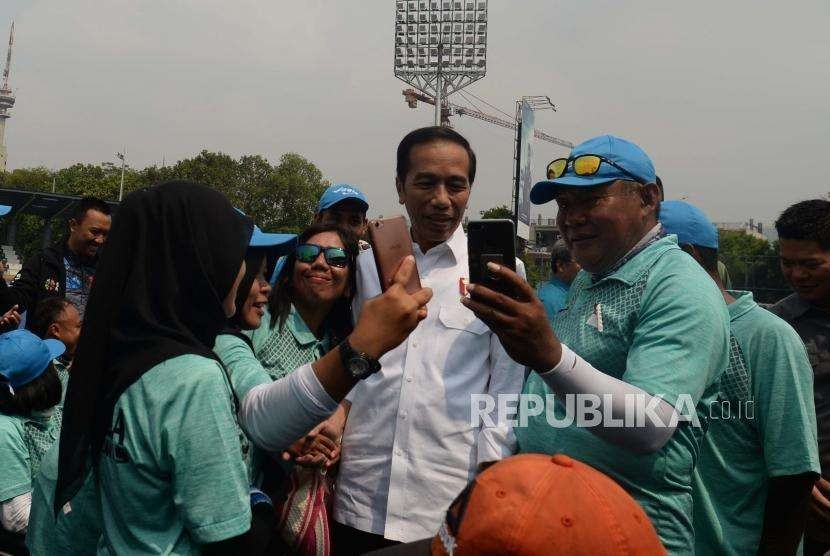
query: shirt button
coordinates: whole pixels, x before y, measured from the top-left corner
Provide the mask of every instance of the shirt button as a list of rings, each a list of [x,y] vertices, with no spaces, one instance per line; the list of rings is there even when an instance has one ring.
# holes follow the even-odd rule
[[[407,416],[406,412],[402,412],[400,416],[402,420],[404,420],[408,417]]]
[[[412,345],[417,348],[419,344],[417,340],[413,340]]]
[[[413,379],[411,378],[413,377],[407,376],[406,379],[407,382],[411,383]]]
[[[397,449],[395,453],[396,453],[397,456],[402,456],[403,454],[402,450],[398,449]]]

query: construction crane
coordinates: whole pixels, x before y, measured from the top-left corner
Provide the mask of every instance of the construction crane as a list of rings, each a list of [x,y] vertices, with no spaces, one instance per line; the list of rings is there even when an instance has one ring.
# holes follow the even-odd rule
[[[450,116],[457,114],[471,117],[515,131],[518,126],[516,122],[495,116],[473,109],[445,101],[442,111],[441,121],[446,125]],[[434,98],[410,88],[404,90],[402,93],[407,103],[410,108],[417,108],[417,102],[421,101],[434,106],[435,102]],[[533,132],[536,138],[567,148],[571,149],[575,146],[569,141],[557,138],[537,129]]]

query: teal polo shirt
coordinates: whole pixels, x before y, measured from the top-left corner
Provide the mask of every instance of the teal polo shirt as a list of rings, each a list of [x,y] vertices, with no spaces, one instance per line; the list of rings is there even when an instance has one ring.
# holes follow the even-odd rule
[[[554,276],[548,281],[537,285],[537,295],[544,305],[548,318],[552,320],[555,314],[565,307],[566,301],[570,286]]]
[[[289,374],[302,365],[313,362],[327,353],[330,347],[330,337],[327,331],[321,340],[310,330],[300,315],[292,305],[284,326],[280,327],[279,318],[272,328],[270,313],[266,310],[259,328],[246,334],[250,335],[255,353],[265,370],[270,376],[272,380],[276,380]]]
[[[248,444],[238,425],[232,401],[232,391],[223,367],[217,361],[193,354],[185,354],[162,362],[146,372],[123,392],[115,404],[112,421],[99,464],[103,532],[98,547],[98,554],[201,554],[201,545],[231,538],[247,532],[251,523],[249,485],[243,450]]]
[[[561,429],[547,424],[546,409],[539,416],[527,416],[527,427],[514,427],[520,452],[563,453],[597,468],[620,484],[646,511],[666,549],[673,554],[692,554],[694,544],[692,517],[692,472],[697,461],[706,424],[709,404],[717,395],[719,378],[726,367],[728,358],[728,314],[722,295],[711,279],[695,261],[677,246],[676,236],[670,235],[652,243],[614,272],[594,283],[589,273],[581,271],[572,285],[566,308],[554,317],[552,326],[560,340],[597,369],[640,388],[652,396],[657,395],[687,414],[686,402],[694,404],[701,428],[682,421],[664,447],[655,453],[638,455],[602,440],[587,429],[572,424]],[[525,384],[524,394],[548,395],[553,393],[538,375],[532,372]],[[552,409],[559,420],[565,420],[564,404],[557,398]],[[597,312],[601,315],[602,325],[598,325]]]
[[[729,365],[721,381],[721,390],[710,411],[710,427],[702,445],[701,458],[694,474],[694,507],[695,551],[697,555],[757,554],[762,531],[770,478],[820,472],[813,391],[813,373],[803,344],[797,333],[784,321],[755,304],[751,292],[730,292],[736,299],[729,307],[731,333]]]
[[[26,536],[26,544],[32,556],[60,555],[65,556],[94,554],[101,534],[101,514],[99,494],[96,488],[94,474],[89,469],[82,487],[64,507],[55,515],[53,508],[55,487],[57,482],[59,447],[56,442],[43,457],[40,469],[33,483],[31,511]]]
[[[40,415],[31,415],[25,416],[0,414],[0,503],[31,491],[34,478],[37,474],[43,457],[59,437],[60,424],[48,410]]]

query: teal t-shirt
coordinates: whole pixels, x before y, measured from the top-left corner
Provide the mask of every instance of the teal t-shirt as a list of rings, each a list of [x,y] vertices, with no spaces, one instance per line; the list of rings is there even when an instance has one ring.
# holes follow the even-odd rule
[[[244,339],[232,334],[221,333],[217,336],[214,351],[225,365],[232,388],[241,404],[249,391],[256,386],[272,382],[271,378]],[[259,487],[262,483],[261,470],[264,458],[268,456],[247,440],[251,447],[247,451],[245,461],[248,472],[248,480],[251,485]]]
[[[0,471],[0,502],[8,500],[32,490],[32,474],[30,464],[31,459],[25,438],[24,425],[24,420],[17,416],[0,414]]]
[[[55,516],[53,509],[55,488],[57,481],[59,444],[55,443],[45,455],[33,484],[31,509],[26,539],[26,544],[32,556],[71,555],[83,556],[95,553],[101,533],[101,516],[100,501],[93,474],[89,471],[83,485],[68,504]]]
[[[706,410],[718,392],[717,381],[727,365],[728,343],[728,313],[721,294],[711,279],[693,259],[678,248],[674,235],[655,241],[614,272],[593,284],[591,274],[581,271],[571,286],[567,307],[554,317],[552,326],[560,340],[597,369],[640,388],[652,396],[659,396],[685,414],[696,408],[701,427],[682,421],[668,442],[657,452],[639,455],[604,441],[589,430],[572,424],[563,428],[550,425],[544,411],[538,416],[527,415],[527,427],[514,427],[520,452],[563,453],[594,467],[610,476],[637,500],[650,518],[663,544],[671,554],[691,554],[694,544],[692,520],[692,475],[707,421]],[[544,396],[553,393],[537,373],[530,373],[522,393]],[[553,410],[559,422],[565,421],[564,404],[557,398]]]
[[[749,292],[730,292],[736,299],[729,307],[731,322],[730,362],[721,382],[721,392],[710,408],[710,426],[702,446],[700,462],[694,472],[694,506],[695,552],[700,555],[757,554],[762,531],[770,478],[813,472],[820,473],[813,391],[813,373],[804,347],[798,335],[786,322],[758,306]]]
[[[0,503],[32,490],[32,481],[38,471],[42,458],[59,437],[60,425],[54,417],[53,410],[25,416],[0,414]]]
[[[274,380],[284,377],[302,365],[315,361],[328,352],[330,341],[328,332],[322,339],[318,339],[292,305],[291,309],[284,326],[280,327],[279,320],[271,327],[271,314],[266,310],[259,328],[250,332],[246,332],[251,338],[255,354],[268,374]]]
[[[181,555],[200,553],[200,545],[228,539],[245,533],[251,525],[249,486],[243,452],[243,436],[236,420],[231,389],[223,368],[217,361],[188,353],[160,363],[145,373],[122,393],[115,405],[111,425],[100,461],[100,488],[104,530],[98,548],[99,554],[148,553]]]
[[[541,283],[537,286],[537,295],[542,302],[544,306],[549,319],[552,319],[559,311],[565,307],[567,297],[570,286],[553,276],[549,281]]]

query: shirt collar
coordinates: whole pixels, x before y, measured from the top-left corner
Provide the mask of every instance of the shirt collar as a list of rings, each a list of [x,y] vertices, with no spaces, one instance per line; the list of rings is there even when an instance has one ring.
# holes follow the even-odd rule
[[[607,279],[614,279],[622,281],[630,285],[635,282],[643,271],[651,267],[654,261],[665,252],[671,249],[679,249],[676,235],[666,235],[661,237],[662,225],[656,224],[621,260],[614,266],[618,267],[609,273],[598,275],[592,275],[593,284],[597,284]]]
[[[735,298],[735,301],[727,306],[729,313],[730,321],[734,321],[758,306],[754,299],[752,292],[735,290],[727,290],[727,292]]]
[[[434,252],[441,253],[448,250],[455,260],[455,263],[464,260],[467,254],[467,245],[466,234],[460,224],[453,233],[451,237],[445,241],[424,253],[416,242],[414,242],[414,249],[423,256],[428,255]]]
[[[303,346],[307,346],[317,342],[318,340],[314,333],[310,330],[300,314],[296,310],[293,303],[290,308],[289,316],[286,320],[286,325],[298,343]]]
[[[569,285],[565,283],[557,277],[554,275],[552,275],[548,282],[552,285],[561,288],[569,288]]]

